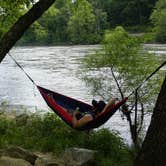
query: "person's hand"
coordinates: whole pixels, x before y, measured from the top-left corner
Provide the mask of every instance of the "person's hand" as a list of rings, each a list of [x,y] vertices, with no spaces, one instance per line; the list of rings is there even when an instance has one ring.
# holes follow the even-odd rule
[[[74,111],[72,115],[74,117],[79,113],[75,111]]]

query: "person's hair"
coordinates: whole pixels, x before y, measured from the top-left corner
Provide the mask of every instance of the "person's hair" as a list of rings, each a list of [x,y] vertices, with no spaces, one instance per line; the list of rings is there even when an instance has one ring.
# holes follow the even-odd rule
[[[92,100],[92,104],[95,108],[95,112],[98,113],[102,112],[102,111],[106,105],[104,101],[100,100],[98,103],[96,100]]]
[[[97,107],[98,102],[97,101],[93,99],[92,101],[92,105],[95,107]]]

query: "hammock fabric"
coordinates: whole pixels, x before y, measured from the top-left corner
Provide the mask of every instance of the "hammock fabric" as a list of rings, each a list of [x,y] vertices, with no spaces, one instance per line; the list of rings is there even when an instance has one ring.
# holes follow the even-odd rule
[[[61,119],[67,123],[68,125],[72,127],[72,117],[70,113],[66,110],[75,111],[77,107],[79,107],[79,111],[83,113],[87,112],[92,111],[92,106],[83,102],[72,98],[58,93],[52,91],[39,86],[37,86],[38,89],[45,100],[47,104],[57,115],[61,117]],[[87,123],[87,124],[80,128],[77,129],[80,130],[88,130],[99,127],[100,126],[106,122],[119,108],[122,105],[126,102],[128,98],[127,97],[125,98],[114,105],[112,105],[111,109],[107,111],[101,113],[98,117],[91,121]]]

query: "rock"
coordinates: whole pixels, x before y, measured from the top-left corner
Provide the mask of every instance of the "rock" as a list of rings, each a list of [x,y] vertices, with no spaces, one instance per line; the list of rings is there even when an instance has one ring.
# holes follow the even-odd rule
[[[38,157],[35,162],[34,166],[46,166],[47,165],[47,161],[45,159]]]
[[[49,154],[41,154],[37,155],[40,156],[36,159],[35,164],[34,166],[65,166],[64,162],[62,162],[64,161],[60,159],[55,157],[55,155]]]
[[[20,147],[16,147],[18,146],[14,147],[11,147],[7,148],[4,152],[5,156],[9,156],[15,158],[19,158],[27,161],[32,164],[34,164],[36,159],[37,159],[37,155],[36,155],[31,152]]]
[[[95,165],[95,158],[96,151],[91,150],[87,149],[79,148],[69,148],[65,150],[64,155],[62,153],[62,157],[61,158],[58,154],[58,158],[55,154],[51,153],[46,153],[46,154],[38,152],[34,153],[31,152],[20,147],[14,146],[16,147],[10,147],[4,150],[0,150],[0,166],[45,166],[90,166]]]
[[[94,163],[94,158],[96,153],[97,152],[92,150],[80,148],[69,148],[67,149],[66,150],[64,155],[64,159],[67,164],[68,162],[68,165],[71,165],[73,162],[74,161],[77,166],[92,166]]]
[[[57,162],[59,161],[53,160],[49,160],[41,158],[37,158],[37,159],[34,166],[65,166],[59,163]]]
[[[4,154],[4,150],[0,149],[0,157]]]
[[[30,163],[22,159],[18,159],[4,156],[0,157],[0,166],[32,166]]]

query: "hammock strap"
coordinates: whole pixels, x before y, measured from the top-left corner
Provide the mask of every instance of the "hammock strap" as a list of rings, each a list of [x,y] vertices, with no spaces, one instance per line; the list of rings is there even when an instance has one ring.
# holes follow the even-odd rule
[[[16,64],[25,74],[34,85],[36,85],[34,81],[27,73],[23,68],[15,59],[9,52],[8,54],[11,58]]]
[[[166,66],[166,61],[164,61],[161,65],[156,68],[149,76],[144,79],[144,81],[142,81],[140,85],[137,85],[139,86],[135,88],[128,96],[129,97],[134,93],[136,92],[134,91],[138,91],[138,89],[142,87],[142,85],[150,79],[156,72],[160,70],[160,68],[162,68],[165,64]]]

